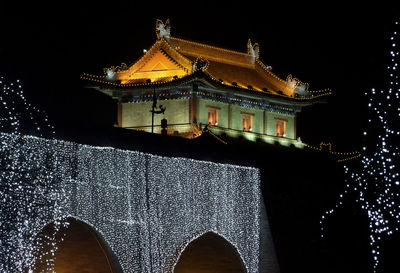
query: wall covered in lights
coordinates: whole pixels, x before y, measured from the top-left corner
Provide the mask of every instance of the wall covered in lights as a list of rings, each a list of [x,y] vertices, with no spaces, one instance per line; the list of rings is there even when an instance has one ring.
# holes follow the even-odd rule
[[[209,231],[215,232],[231,243],[238,251],[249,273],[262,272],[264,268],[276,264],[275,255],[260,189],[260,175],[258,169],[182,158],[161,157],[134,151],[128,151],[102,147],[96,147],[69,142],[12,134],[0,134],[1,151],[6,155],[4,163],[9,162],[9,168],[0,169],[2,185],[0,192],[2,200],[0,204],[4,213],[0,215],[1,223],[8,223],[0,229],[2,233],[7,232],[8,240],[0,240],[0,268],[2,272],[10,272],[33,267],[36,235],[47,224],[71,216],[86,222],[99,232],[112,250],[124,272],[172,272],[182,252],[191,241]],[[267,272],[278,272],[275,266]],[[260,241],[263,258],[260,262]],[[15,214],[19,217],[7,217]]]

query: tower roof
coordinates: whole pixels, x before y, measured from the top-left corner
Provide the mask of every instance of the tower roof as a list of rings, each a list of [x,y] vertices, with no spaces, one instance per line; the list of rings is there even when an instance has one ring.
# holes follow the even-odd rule
[[[124,64],[104,69],[104,75],[97,75],[83,74],[82,78],[91,82],[95,85],[113,87],[120,89],[142,88],[146,85],[154,86],[159,85],[171,84],[178,79],[183,79],[193,75],[198,71],[202,71],[209,79],[223,85],[228,88],[247,90],[260,95],[276,95],[296,99],[311,99],[330,94],[330,90],[314,91],[308,91],[308,86],[290,75],[284,80],[273,73],[271,67],[263,64],[259,58],[259,46],[248,41],[248,52],[239,52],[179,38],[172,37],[170,33],[169,20],[164,24],[157,19],[156,28],[158,38],[150,49],[140,58],[129,67]]]

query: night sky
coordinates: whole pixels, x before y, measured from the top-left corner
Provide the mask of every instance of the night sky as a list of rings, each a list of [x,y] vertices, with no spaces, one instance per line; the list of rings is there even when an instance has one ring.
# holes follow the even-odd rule
[[[290,74],[309,84],[311,90],[331,89],[333,93],[326,103],[307,108],[302,113],[299,126],[299,134],[306,143],[318,145],[321,141],[332,142],[336,151],[349,151],[360,150],[362,145],[361,130],[365,128],[368,115],[364,93],[372,88],[384,89],[387,82],[386,66],[389,62],[390,35],[396,16],[391,7],[363,6],[331,6],[326,3],[320,6],[297,6],[286,4],[263,7],[256,1],[238,4],[233,2],[225,5],[198,1],[178,4],[159,5],[150,1],[137,5],[132,0],[130,4],[117,4],[111,1],[105,4],[72,6],[64,5],[0,8],[0,73],[11,79],[21,79],[28,100],[45,110],[58,131],[69,130],[73,128],[110,127],[116,122],[116,104],[108,97],[96,91],[84,88],[79,76],[83,73],[102,74],[103,68],[124,63],[130,65],[141,57],[144,49],[148,49],[156,41],[155,26],[156,19],[170,19],[172,36],[210,44],[225,48],[246,52],[248,38],[260,44],[260,59],[264,64],[272,66],[272,71],[283,78]]]

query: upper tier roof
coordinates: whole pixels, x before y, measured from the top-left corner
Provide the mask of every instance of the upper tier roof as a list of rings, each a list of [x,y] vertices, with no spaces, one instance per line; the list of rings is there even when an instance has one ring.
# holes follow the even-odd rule
[[[203,71],[210,79],[226,86],[259,92],[266,95],[271,94],[294,98],[312,98],[312,92],[307,91],[308,85],[301,82],[290,75],[284,80],[276,75],[265,65],[259,59],[258,44],[252,45],[249,39],[247,52],[240,52],[169,36],[169,27],[166,31],[163,24],[161,32],[157,32],[158,39],[148,51],[137,61],[130,66],[123,65],[119,67],[112,67],[104,70],[105,75],[100,76],[85,74],[83,78],[87,80],[107,85],[107,84],[121,88],[128,88],[143,87],[143,85],[155,85],[168,83],[180,78],[186,77],[199,70]],[[318,96],[330,94],[330,90],[318,91]]]
[[[266,67],[259,59],[249,53],[238,52],[208,45],[172,37],[170,37],[169,42],[180,54],[195,62],[199,57],[207,61],[207,65],[204,70],[208,74],[213,78],[226,84],[238,86],[246,89],[249,88],[260,91],[267,90],[273,93],[277,93],[281,92],[288,96],[293,96],[296,85],[294,82],[283,80],[271,72],[271,69]]]
[[[198,57],[202,57],[205,59],[212,61],[229,64],[236,66],[247,67],[254,67],[255,58],[248,53],[245,53],[226,49],[212,46],[205,44],[182,39],[171,37],[167,41],[180,53],[185,56],[197,58]]]

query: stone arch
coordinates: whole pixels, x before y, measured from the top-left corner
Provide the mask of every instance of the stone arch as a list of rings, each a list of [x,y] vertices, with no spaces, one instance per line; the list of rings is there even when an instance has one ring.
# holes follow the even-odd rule
[[[59,273],[68,272],[79,272],[83,269],[88,273],[122,273],[123,271],[116,256],[100,232],[92,225],[83,220],[76,217],[69,216],[62,219],[68,223],[68,227],[61,227],[57,238],[58,244],[58,248],[56,252],[54,267],[55,271]],[[54,222],[50,222],[42,228],[42,230],[35,236],[46,236],[46,233],[51,233],[54,226]],[[42,271],[44,266],[36,262],[34,271],[34,273]],[[45,252],[49,250],[46,246],[40,250]],[[62,238],[62,241],[58,240]]]
[[[171,273],[188,273],[197,272],[206,273],[210,272],[231,273],[247,273],[247,269],[243,259],[239,251],[235,245],[231,243],[228,239],[214,231],[205,231],[194,236],[182,246],[175,257],[174,261],[169,271]]]

